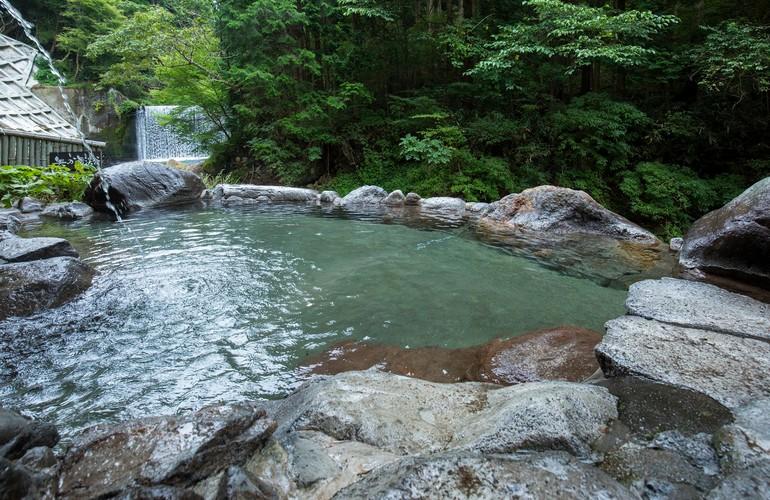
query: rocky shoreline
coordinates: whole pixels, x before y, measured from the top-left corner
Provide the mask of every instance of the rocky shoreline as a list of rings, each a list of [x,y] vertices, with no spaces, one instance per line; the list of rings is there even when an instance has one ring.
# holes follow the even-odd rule
[[[315,377],[282,401],[208,407],[182,416],[156,417],[88,429],[57,456],[52,450],[59,438],[54,427],[0,408],[0,490],[8,498],[244,499],[249,498],[767,498],[770,480],[770,304],[702,282],[668,278],[638,281],[643,272],[661,265],[670,250],[648,232],[604,208],[582,192],[550,186],[529,189],[491,204],[469,204],[457,198],[426,198],[366,185],[341,198],[335,193],[273,186],[221,185],[209,191],[189,176],[141,164],[110,172],[110,185],[123,210],[200,200],[223,207],[267,203],[300,203],[353,211],[372,210],[405,217],[415,213],[427,218],[471,220],[482,239],[503,240],[528,253],[542,252],[544,261],[567,265],[572,258],[624,259],[637,265],[626,303],[627,314],[606,324],[607,331],[594,351],[602,373],[589,378],[582,372],[566,382],[560,368],[539,371],[514,364],[513,377],[459,378],[494,382],[439,383],[380,371],[384,368],[412,375],[404,352],[368,351],[349,367],[370,369]],[[770,177],[750,188],[736,200],[696,222],[681,244],[680,265],[692,276],[716,275],[763,288],[770,270]],[[0,319],[60,305],[87,287],[93,274],[65,240],[13,236],[23,223],[21,208],[0,213]],[[521,358],[522,342],[535,342],[539,353],[549,348],[543,331],[529,339],[490,345],[469,354],[471,359]],[[453,354],[427,350],[417,355],[452,358]],[[76,213],[79,207],[55,207],[56,214]],[[491,369],[479,361],[477,373],[506,373]],[[89,196],[104,192],[96,178]],[[101,211],[110,207],[102,200],[93,206]],[[148,188],[162,182],[166,191]]]

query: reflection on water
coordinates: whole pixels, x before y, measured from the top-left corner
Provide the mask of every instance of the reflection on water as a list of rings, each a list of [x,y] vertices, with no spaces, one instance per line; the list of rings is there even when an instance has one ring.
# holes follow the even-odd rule
[[[67,237],[78,249],[84,259],[100,271],[92,288],[72,304],[28,318],[15,318],[0,323],[0,398],[5,406],[18,407],[59,424],[66,435],[93,423],[182,411],[217,401],[280,397],[295,387],[302,379],[296,368],[303,358],[341,340],[365,339],[394,345],[460,347],[480,344],[494,338],[565,324],[601,330],[604,322],[623,313],[624,291],[560,273],[470,239],[466,226],[451,224],[439,230],[421,230],[400,224],[383,224],[356,217],[348,220],[308,210],[244,209],[147,212],[127,221],[131,234],[122,225],[105,222],[75,226],[45,225],[34,233]]]

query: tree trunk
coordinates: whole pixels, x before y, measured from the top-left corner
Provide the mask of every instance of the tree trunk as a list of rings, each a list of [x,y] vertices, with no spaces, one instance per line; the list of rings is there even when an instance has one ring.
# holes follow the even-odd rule
[[[591,64],[587,64],[581,68],[581,88],[580,95],[585,94],[591,91],[593,87],[593,68]]]

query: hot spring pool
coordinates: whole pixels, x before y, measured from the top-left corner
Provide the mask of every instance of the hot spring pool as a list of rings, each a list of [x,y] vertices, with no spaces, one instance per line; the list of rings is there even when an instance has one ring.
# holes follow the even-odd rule
[[[0,399],[5,406],[19,408],[57,424],[66,435],[92,424],[193,409],[212,402],[279,397],[294,389],[304,378],[297,366],[304,358],[342,340],[362,339],[404,346],[465,347],[542,328],[570,324],[602,331],[603,322],[624,313],[625,290],[602,287],[590,280],[571,277],[474,240],[465,226],[432,230],[324,215],[315,210],[220,209],[142,212],[122,225],[103,221],[69,227],[50,223],[27,235],[64,236],[79,250],[83,259],[100,271],[90,291],[66,306],[31,317],[0,321]]]

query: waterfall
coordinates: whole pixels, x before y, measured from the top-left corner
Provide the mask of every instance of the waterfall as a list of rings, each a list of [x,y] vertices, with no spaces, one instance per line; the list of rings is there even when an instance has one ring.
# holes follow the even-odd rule
[[[136,131],[138,160],[185,160],[206,158],[208,155],[196,141],[182,135],[170,125],[162,125],[161,121],[175,110],[178,106],[143,106],[136,112]],[[206,120],[193,110],[185,111],[190,121],[192,130],[197,131],[203,129],[206,125]]]

